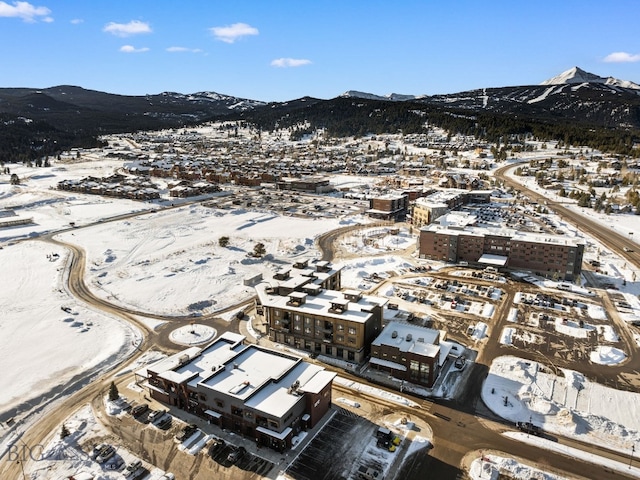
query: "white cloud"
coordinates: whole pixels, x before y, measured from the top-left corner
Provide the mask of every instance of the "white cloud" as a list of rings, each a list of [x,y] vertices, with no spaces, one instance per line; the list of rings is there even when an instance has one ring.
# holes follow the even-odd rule
[[[274,59],[271,63],[271,66],[284,68],[289,67],[297,67],[307,65],[312,63],[309,59],[305,59],[283,58]]]
[[[175,52],[179,53],[182,52],[199,53],[203,51],[202,50],[197,48],[191,48],[175,46],[174,46],[166,48],[168,49],[165,50],[168,52],[176,53]]]
[[[135,48],[134,46],[130,45],[125,45],[120,48],[121,53],[122,52],[127,53],[141,53],[149,51],[149,48],[145,47],[139,48]]]
[[[83,19],[75,18],[77,19],[73,19],[69,22],[75,25],[83,23],[84,21]]]
[[[256,28],[244,23],[236,23],[228,26],[218,27],[213,27],[209,29],[213,36],[217,39],[227,43],[233,43],[238,39],[245,36],[254,35],[258,35],[259,31]]]
[[[615,52],[606,56],[604,59],[605,62],[614,63],[618,63],[639,62],[640,60],[640,54],[632,54],[625,52]]]
[[[111,22],[106,25],[103,29],[103,31],[121,37],[125,37],[133,35],[147,33],[151,33],[152,31],[148,23],[134,20],[126,24]]]
[[[0,1],[0,17],[16,17],[21,18],[26,22],[35,22],[40,17],[45,17],[41,20],[48,22],[54,21],[49,15],[52,12],[46,7],[40,6],[36,7],[27,2],[21,1],[17,1],[10,5],[4,1]]]

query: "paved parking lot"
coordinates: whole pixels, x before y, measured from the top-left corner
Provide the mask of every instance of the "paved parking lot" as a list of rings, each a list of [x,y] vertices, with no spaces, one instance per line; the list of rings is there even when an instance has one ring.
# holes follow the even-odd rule
[[[362,439],[368,439],[373,436],[378,426],[364,418],[343,409],[338,409],[332,418],[289,466],[286,471],[289,476],[298,480],[336,480],[350,478],[349,473],[362,453]]]

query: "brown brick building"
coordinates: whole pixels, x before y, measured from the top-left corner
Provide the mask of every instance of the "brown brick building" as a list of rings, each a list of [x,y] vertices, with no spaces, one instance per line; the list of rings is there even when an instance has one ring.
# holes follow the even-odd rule
[[[405,218],[409,204],[408,195],[403,194],[399,195],[388,194],[370,199],[370,208],[366,213],[371,217],[386,220],[395,220],[399,221]]]
[[[467,262],[471,266],[485,266],[489,264],[510,269],[527,270],[543,276],[571,281],[580,276],[585,245],[565,236],[533,234],[509,229],[496,229],[468,227],[447,227],[433,224],[422,228],[420,232],[419,245],[419,257],[451,263]]]
[[[177,407],[207,419],[220,427],[254,439],[258,444],[282,451],[291,447],[293,437],[317,424],[330,409],[332,381],[336,374],[288,354],[245,343],[242,335],[226,332],[205,348],[192,347],[149,366],[146,370],[135,374],[145,378],[151,397],[165,404]]]
[[[442,347],[440,344],[442,332],[424,327],[394,322],[390,322],[372,344],[370,365],[374,368],[388,372],[395,378],[415,384],[432,387],[438,375],[440,368],[450,349],[448,344]]]
[[[364,295],[358,290],[339,291],[340,285],[340,271],[332,269],[327,262],[317,262],[310,267],[303,263],[292,269],[285,269],[274,276],[274,281],[261,283],[255,287],[258,295],[257,311],[261,312],[268,327],[269,340],[318,355],[322,355],[354,363],[363,363],[369,354],[371,341],[382,331],[383,306],[388,302],[386,298]]]

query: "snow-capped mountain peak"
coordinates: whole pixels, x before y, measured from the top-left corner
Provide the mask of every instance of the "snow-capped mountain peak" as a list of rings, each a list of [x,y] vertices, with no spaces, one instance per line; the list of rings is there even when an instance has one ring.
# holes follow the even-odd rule
[[[640,89],[640,85],[633,82],[618,79],[611,77],[603,77],[584,71],[577,66],[565,71],[558,75],[544,81],[539,85],[553,85],[572,84],[593,83],[604,84],[612,86],[635,89]]]
[[[393,93],[382,96],[354,90],[350,90],[343,93],[340,97],[351,98],[357,98],[373,100],[398,101],[409,101],[417,99],[424,98],[426,95],[409,95]]]

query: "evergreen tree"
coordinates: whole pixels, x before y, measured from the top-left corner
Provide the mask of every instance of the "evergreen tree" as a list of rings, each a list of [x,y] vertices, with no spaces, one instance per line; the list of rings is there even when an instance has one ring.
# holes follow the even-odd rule
[[[118,399],[120,395],[118,390],[117,387],[113,381],[112,381],[109,388],[108,398],[110,401],[114,401]]]
[[[254,251],[253,253],[255,257],[263,257],[266,252],[265,246],[263,243],[259,242],[254,247]]]

